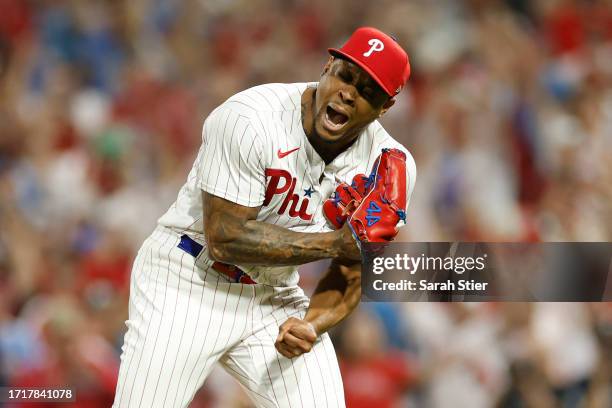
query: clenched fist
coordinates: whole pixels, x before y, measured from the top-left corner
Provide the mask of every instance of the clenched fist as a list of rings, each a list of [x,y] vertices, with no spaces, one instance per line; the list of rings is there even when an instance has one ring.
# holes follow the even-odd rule
[[[317,334],[313,325],[309,322],[298,318],[291,317],[279,327],[279,333],[275,343],[275,346],[279,353],[288,358],[294,358],[299,356],[304,353],[309,352],[312,348],[317,338]]]

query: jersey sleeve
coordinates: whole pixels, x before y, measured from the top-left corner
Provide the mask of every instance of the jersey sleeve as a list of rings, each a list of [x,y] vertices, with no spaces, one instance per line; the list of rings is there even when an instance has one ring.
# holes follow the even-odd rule
[[[199,158],[197,176],[197,183],[199,188],[209,193],[244,206],[253,207],[260,206],[264,202],[265,182],[265,168],[262,160],[262,141],[251,124],[249,118],[227,107],[221,106],[211,113],[205,122],[203,130],[203,151]]]

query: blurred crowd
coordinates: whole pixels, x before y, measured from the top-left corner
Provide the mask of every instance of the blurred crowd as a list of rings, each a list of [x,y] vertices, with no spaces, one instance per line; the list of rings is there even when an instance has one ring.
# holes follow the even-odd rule
[[[127,311],[128,283],[132,257],[183,184],[198,147],[203,120],[212,109],[234,93],[260,83],[315,81],[327,58],[326,47],[340,45],[358,25],[372,25],[394,35],[411,55],[412,78],[382,122],[390,133],[411,151],[417,164],[418,179],[401,239],[411,241],[612,241],[612,7],[611,0],[385,0],[370,2],[307,0],[0,0],[0,385],[27,386],[70,385],[77,390],[78,401],[72,407],[107,407],[112,402]],[[612,407],[612,307],[607,304],[511,304],[371,303],[363,305],[332,334],[340,360],[348,407]],[[250,406],[242,393],[217,370],[195,398],[192,407]],[[301,285],[311,291],[326,263],[303,266]]]

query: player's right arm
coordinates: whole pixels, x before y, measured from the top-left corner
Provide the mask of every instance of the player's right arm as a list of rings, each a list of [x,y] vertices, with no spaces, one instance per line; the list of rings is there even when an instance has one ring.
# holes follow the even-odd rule
[[[356,262],[333,260],[327,272],[318,283],[316,289],[311,297],[309,306],[304,318],[290,317],[279,327],[279,333],[275,345],[278,351],[287,358],[293,358],[311,350],[316,340],[320,335],[346,318],[355,308],[359,302],[361,294],[361,264]]]
[[[298,265],[326,258],[353,259],[360,260],[360,254],[350,230],[346,227],[336,231],[321,233],[304,233],[296,232],[271,224],[255,220],[260,207],[245,207],[203,191],[205,235],[210,257],[214,260],[230,264],[251,265]]]

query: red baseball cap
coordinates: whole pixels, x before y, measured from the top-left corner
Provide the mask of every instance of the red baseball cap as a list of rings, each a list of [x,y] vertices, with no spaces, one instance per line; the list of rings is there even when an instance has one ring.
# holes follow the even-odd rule
[[[341,48],[328,48],[330,55],[344,57],[356,64],[369,73],[388,95],[392,97],[399,93],[404,86],[410,75],[410,67],[408,55],[393,38],[377,29],[370,27],[361,27],[356,30]]]

